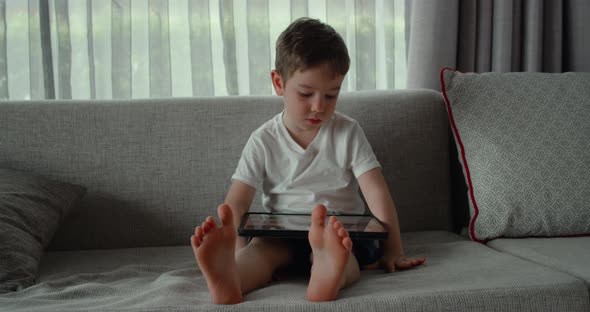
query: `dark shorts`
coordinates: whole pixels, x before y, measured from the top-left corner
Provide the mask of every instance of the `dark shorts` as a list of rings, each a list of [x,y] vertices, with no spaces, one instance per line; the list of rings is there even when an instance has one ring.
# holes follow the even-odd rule
[[[379,242],[375,240],[357,239],[353,239],[353,245],[352,252],[356,258],[358,263],[361,268],[366,265],[371,264],[380,259],[382,255],[382,251],[379,246]],[[285,242],[289,245],[290,249],[294,252],[293,265],[294,266],[300,269],[309,269],[311,265],[310,256],[312,251],[308,239],[286,239]]]

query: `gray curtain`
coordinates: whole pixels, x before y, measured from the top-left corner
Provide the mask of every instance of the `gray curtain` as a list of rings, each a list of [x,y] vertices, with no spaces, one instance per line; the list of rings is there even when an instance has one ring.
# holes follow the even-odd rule
[[[407,69],[408,75],[407,88],[423,88],[440,89],[439,72],[442,67],[455,68],[464,72],[513,72],[524,71],[545,72],[590,71],[590,1],[586,0],[447,0],[443,1],[421,0],[413,0],[411,8]]]

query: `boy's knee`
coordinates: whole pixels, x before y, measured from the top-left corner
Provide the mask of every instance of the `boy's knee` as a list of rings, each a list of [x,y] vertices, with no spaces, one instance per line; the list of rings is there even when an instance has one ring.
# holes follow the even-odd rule
[[[249,243],[247,244],[251,247],[264,250],[270,250],[280,248],[280,246],[279,239],[275,238],[254,237],[256,238],[251,239]]]
[[[270,259],[276,260],[276,262],[285,262],[289,261],[292,257],[291,251],[285,243],[281,239],[275,238],[268,238],[256,237],[251,240],[248,245],[252,249]]]

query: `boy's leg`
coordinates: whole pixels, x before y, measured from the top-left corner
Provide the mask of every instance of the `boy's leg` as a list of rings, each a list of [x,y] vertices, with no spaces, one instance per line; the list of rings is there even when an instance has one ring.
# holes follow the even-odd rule
[[[206,279],[211,296],[214,302],[220,304],[231,304],[241,302],[243,294],[256,288],[263,286],[271,280],[273,271],[278,267],[288,263],[291,255],[286,247],[279,242],[270,240],[255,240],[250,244],[240,250],[236,256],[235,245],[237,234],[233,221],[230,207],[224,204],[218,207],[218,214],[222,224],[218,227],[212,217],[208,217],[204,223],[195,229],[195,233],[191,238],[191,244],[198,264]]]
[[[265,286],[272,280],[274,271],[279,268],[288,265],[293,258],[292,252],[284,242],[278,239],[268,238],[253,238],[245,247],[236,252],[236,262],[241,282],[242,293],[245,294],[251,291]]]
[[[322,204],[313,209],[309,234],[309,241],[312,249],[313,261],[310,280],[307,292],[308,301],[327,301],[336,299],[339,290],[348,283],[352,283],[353,278],[359,278],[354,276],[356,263],[356,270],[358,270],[358,265],[355,260],[350,260],[351,256],[352,241],[343,226],[335,217],[331,217],[328,224],[325,224],[327,209]]]

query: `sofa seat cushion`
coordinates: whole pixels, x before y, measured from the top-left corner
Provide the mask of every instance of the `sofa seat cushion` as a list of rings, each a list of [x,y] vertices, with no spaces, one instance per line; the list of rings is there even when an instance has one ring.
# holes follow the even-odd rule
[[[216,306],[211,303],[205,281],[196,266],[190,246],[151,248],[57,252],[47,253],[42,261],[40,283],[23,291],[0,296],[0,305],[11,311],[38,311],[113,310],[136,311],[325,311],[499,311],[588,311],[590,307],[586,286],[582,281],[570,275],[503,253],[448,232],[404,233],[407,254],[427,257],[427,262],[419,268],[388,274],[377,271],[363,271],[359,282],[342,291],[338,300],[328,303],[310,303],[305,300],[307,281],[302,278],[280,282],[252,292],[245,296],[245,303],[233,306]]]
[[[590,237],[560,237],[558,238],[536,238],[514,239],[499,239],[493,240],[488,243],[489,246],[500,251],[505,252],[524,259],[544,265],[560,271],[566,272],[583,280],[590,289],[590,258]]]

